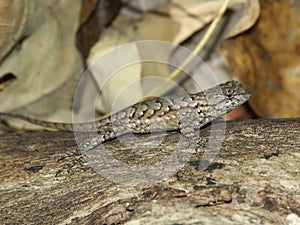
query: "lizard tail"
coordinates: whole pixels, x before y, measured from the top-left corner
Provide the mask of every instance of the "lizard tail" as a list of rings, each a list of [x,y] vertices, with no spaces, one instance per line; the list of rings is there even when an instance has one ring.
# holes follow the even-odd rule
[[[0,113],[0,117],[10,117],[24,120],[33,124],[41,126],[47,128],[56,129],[54,130],[70,131],[85,132],[92,131],[93,125],[94,127],[94,122],[88,123],[73,123],[75,124],[69,123],[51,122],[33,118],[27,116],[21,115],[12,114],[8,113]]]

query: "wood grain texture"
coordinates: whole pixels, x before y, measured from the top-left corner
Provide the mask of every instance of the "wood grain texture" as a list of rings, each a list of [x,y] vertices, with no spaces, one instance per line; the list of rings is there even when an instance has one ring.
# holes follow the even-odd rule
[[[114,183],[96,173],[84,162],[77,157],[74,153],[77,147],[72,133],[64,132],[35,132],[18,134],[12,133],[1,135],[0,150],[0,220],[4,224],[103,224],[124,223],[133,224],[138,221],[144,224],[197,223],[215,224],[217,218],[220,223],[230,221],[236,224],[285,224],[286,216],[292,213],[300,215],[300,175],[299,171],[300,159],[300,119],[276,119],[274,120],[253,120],[237,122],[228,122],[225,136],[221,150],[214,162],[206,171],[197,171],[196,166],[199,159],[198,155],[193,155],[190,161],[173,176],[163,182],[153,185],[132,187]],[[123,137],[129,145],[124,146],[116,139],[106,143],[105,148],[116,158],[128,164],[145,165],[162,159],[172,151],[180,135],[177,131],[164,134],[138,135],[139,143],[128,135]],[[138,147],[142,145],[154,146],[156,138],[165,136],[165,144],[151,151],[140,152],[131,150],[130,145]],[[200,131],[203,137],[208,137],[210,130],[209,126]],[[199,146],[199,153],[203,153],[203,147]]]

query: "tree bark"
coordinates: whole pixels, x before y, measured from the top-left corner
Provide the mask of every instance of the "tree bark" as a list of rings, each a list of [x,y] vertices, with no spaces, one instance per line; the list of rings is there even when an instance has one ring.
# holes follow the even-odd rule
[[[0,164],[1,168],[0,179],[0,220],[4,224],[163,224],[273,224],[286,224],[288,214],[297,214],[292,218],[299,219],[296,215],[300,215],[300,174],[299,170],[300,160],[300,119],[274,119],[266,120],[233,121],[226,124],[226,133],[222,135],[224,127],[214,124],[199,131],[202,139],[209,143],[205,147],[203,140],[197,147],[197,154],[190,143],[178,132],[158,133],[139,135],[129,135],[110,141],[87,153],[78,153],[73,133],[63,132],[34,132],[1,134],[0,147]],[[204,170],[197,170],[200,162],[206,166]],[[205,158],[214,160],[210,164]],[[219,147],[216,143],[223,143]]]

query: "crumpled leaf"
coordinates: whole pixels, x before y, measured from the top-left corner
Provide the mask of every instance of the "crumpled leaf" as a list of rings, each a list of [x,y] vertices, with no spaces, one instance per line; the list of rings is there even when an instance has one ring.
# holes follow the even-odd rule
[[[117,17],[109,31],[100,38],[98,44],[95,45],[94,49],[89,61],[93,58],[97,51],[103,52],[103,49],[112,49],[121,44],[142,40],[156,40],[167,41],[174,44],[174,49],[169,50],[165,56],[165,62],[169,62],[172,56],[172,51],[176,49],[176,44],[179,44],[201,29],[213,20],[223,1],[221,0],[206,1],[192,0],[183,1],[177,0],[172,0],[164,6],[160,5],[150,12],[143,13],[138,17],[135,11],[133,16],[128,16],[128,12],[121,14]],[[121,90],[136,79],[141,79],[150,74],[157,77],[166,78],[170,73],[170,66],[166,64],[162,64],[155,62],[148,62],[143,64],[135,71],[131,68],[130,74],[122,74],[128,78],[123,80],[123,83],[120,79],[111,80],[109,86],[109,93],[107,90],[101,90],[100,97],[101,101],[98,105],[98,109],[103,112],[109,113],[117,94]],[[250,5],[244,10],[247,0],[236,0],[231,2],[229,7],[233,10],[241,11],[240,16],[244,18],[244,22],[239,24],[231,32],[232,36],[247,29],[255,23],[259,13],[259,7],[257,7],[258,0],[251,1]],[[142,96],[146,93],[143,87],[135,89],[133,96]],[[135,98],[125,97],[122,106],[132,104]],[[94,80],[99,80],[97,77],[103,76],[100,70],[93,70]],[[145,54],[152,54],[151,51],[144,50]],[[155,54],[162,54],[159,48]],[[97,82],[99,87],[105,77],[99,82]],[[165,93],[171,90],[166,87]]]
[[[298,117],[300,114],[300,85],[299,48],[300,32],[299,28],[300,24],[300,17],[299,19],[300,8],[296,5],[283,0],[278,1],[261,1],[261,14],[259,20],[255,26],[245,34],[240,35],[223,43],[221,50],[228,62],[231,71],[235,79],[240,80],[252,90],[252,96],[250,99],[250,104],[255,112],[261,117]]]
[[[236,12],[240,12],[237,16],[237,17],[241,17],[231,30],[226,36],[225,38],[230,38],[242,33],[252,27],[257,21],[259,17],[260,13],[260,5],[259,0],[252,0],[248,3],[244,3],[247,4],[246,7],[242,4],[237,4],[232,7],[232,9]]]
[[[18,36],[24,41],[15,40],[15,46],[11,49],[9,54],[2,60],[0,70],[0,77],[10,74],[14,75],[16,79],[12,84],[4,88],[0,93],[0,103],[1,111],[9,111],[22,108],[48,95],[62,85],[73,76],[82,70],[82,64],[80,63],[80,57],[74,45],[80,7],[80,4],[75,4],[75,2],[63,1],[15,1],[1,1],[1,3],[20,4],[20,7],[24,7],[28,12],[23,14],[22,23],[19,23],[15,26],[24,26],[20,29],[23,33]],[[51,106],[44,105],[45,111],[50,110]],[[51,7],[48,6],[51,2]]]
[[[144,16],[145,20],[134,23],[127,21],[122,18],[117,19],[115,23],[119,28],[108,33],[100,39],[100,40],[93,48],[88,60],[88,64],[91,65],[99,58],[99,56],[113,49],[122,44],[131,42],[137,40],[141,40],[145,39],[171,41],[178,28],[178,25],[168,18],[162,17],[156,17],[155,15],[146,13]],[[136,82],[143,77],[142,71],[142,61],[138,64],[130,65],[131,63],[139,60],[139,53],[136,49],[132,49],[132,55],[128,56],[129,52],[123,53],[116,51],[115,58],[111,58],[111,61],[106,63],[104,67],[109,67],[112,69],[118,69],[116,62],[127,63],[131,67],[120,70],[116,76],[107,83],[106,82],[106,78],[112,75],[103,71],[104,68],[97,68],[93,66],[91,71],[98,86],[101,86],[105,84],[106,88],[100,88],[101,92],[100,100],[102,99],[98,104],[98,109],[103,112],[110,113],[113,104],[116,99],[116,97],[123,88],[134,82]],[[134,95],[132,95],[132,88],[130,94],[122,96],[123,100],[121,104],[118,100],[119,109],[135,102],[144,95],[141,82],[141,86],[134,89]],[[161,74],[168,74],[169,70],[167,65],[160,64],[153,67],[148,63],[144,63],[143,67],[147,67],[147,74],[158,76]],[[153,28],[161,30],[163,32],[152,32]],[[169,30],[165,30],[165,27],[173,27]],[[122,54],[128,54],[127,55],[122,56]],[[103,60],[100,57],[99,61]],[[162,54],[158,52],[155,54]]]
[[[101,42],[98,42],[93,48],[88,60],[90,66],[89,69],[99,90],[101,90],[101,95],[98,102],[98,110],[105,112],[111,112],[112,104],[118,97],[118,102],[114,108],[115,111],[124,108],[128,103],[137,101],[142,95],[142,91],[138,85],[135,89],[135,95],[132,95],[132,89],[124,91],[123,88],[138,80],[141,76],[141,63],[133,63],[140,61],[140,56],[136,46],[134,45],[127,46],[125,51],[121,47],[117,48],[115,41],[118,35],[114,31],[111,35],[104,37]],[[129,41],[123,35],[124,40],[118,40],[118,47],[122,42],[125,43]],[[117,49],[113,52],[109,51],[113,48]],[[120,96],[120,90],[123,90],[122,94]],[[116,35],[115,38],[112,36]]]
[[[180,24],[180,30],[177,34],[175,38],[174,43],[180,43],[185,40],[197,31],[198,31],[210,22],[211,22],[216,15],[224,0],[188,0],[184,1],[178,0],[172,0],[168,9],[168,13],[172,19]],[[252,0],[248,6],[247,0],[231,0],[228,8],[236,12],[238,11],[242,12],[237,16],[242,18],[240,18],[239,22],[229,35],[235,35],[242,32],[246,30],[254,24],[258,17],[259,13],[259,7],[258,0]]]

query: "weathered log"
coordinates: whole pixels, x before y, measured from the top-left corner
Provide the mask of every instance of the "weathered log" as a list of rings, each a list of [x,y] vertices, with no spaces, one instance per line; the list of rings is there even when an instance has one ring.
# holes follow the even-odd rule
[[[270,120],[256,120],[228,122],[223,142],[217,156],[205,171],[196,169],[206,148],[201,145],[197,147],[198,154],[189,155],[188,162],[158,183],[153,183],[158,178],[150,169],[139,177],[134,173],[141,168],[148,168],[158,162],[163,162],[174,153],[177,146],[184,148],[187,141],[177,132],[149,134],[135,136],[127,135],[104,144],[100,150],[83,158],[76,151],[77,146],[72,133],[64,132],[34,132],[1,134],[0,147],[0,164],[1,168],[0,179],[0,221],[4,224],[117,224],[121,223],[136,224],[197,224],[201,223],[210,224],[284,224],[289,214],[300,214],[300,119],[274,119]],[[216,142],[222,140],[222,132],[216,125],[215,132],[211,132],[211,125],[201,130],[201,136],[207,138],[213,135]],[[133,168],[131,178],[126,170],[120,170],[126,164],[128,169]],[[150,178],[145,185],[137,183],[146,177]],[[102,159],[104,166],[95,167],[96,163]],[[109,153],[107,158],[101,157],[103,152]],[[119,172],[115,174],[107,173],[112,169]],[[163,176],[165,172],[171,172],[167,171],[158,171]],[[114,163],[111,158],[116,159],[119,164]],[[131,183],[135,186],[124,185]]]

